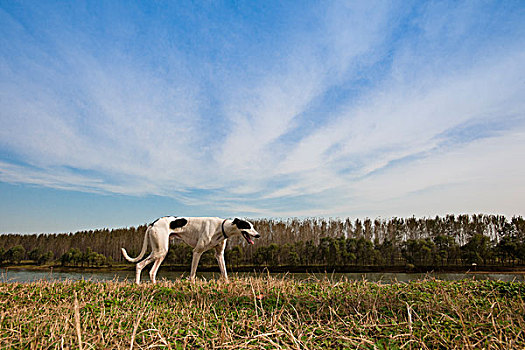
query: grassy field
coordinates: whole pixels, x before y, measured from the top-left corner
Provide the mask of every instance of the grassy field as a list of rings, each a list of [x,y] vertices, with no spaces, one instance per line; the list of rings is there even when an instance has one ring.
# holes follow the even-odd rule
[[[366,349],[472,348],[499,349],[525,348],[524,320],[525,308],[525,285],[521,283],[467,280],[456,282],[429,280],[408,283],[384,284],[364,282],[313,280],[304,282],[266,277],[232,279],[230,283],[215,280],[192,283],[184,280],[137,286],[130,283],[59,282],[11,283],[0,284],[0,349],[38,348],[127,349],[143,349],[157,347],[172,349],[202,348],[244,349],[248,348],[281,349],[361,348]]]

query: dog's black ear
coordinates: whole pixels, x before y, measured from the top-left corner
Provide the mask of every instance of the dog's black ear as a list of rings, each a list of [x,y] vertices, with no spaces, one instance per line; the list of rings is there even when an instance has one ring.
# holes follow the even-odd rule
[[[170,229],[173,229],[171,230],[185,226],[187,223],[188,222],[187,219],[181,218],[179,219],[177,219],[171,222],[170,223]]]
[[[251,229],[251,226],[249,222],[236,218],[235,218],[232,223],[232,224],[237,226],[240,229]]]

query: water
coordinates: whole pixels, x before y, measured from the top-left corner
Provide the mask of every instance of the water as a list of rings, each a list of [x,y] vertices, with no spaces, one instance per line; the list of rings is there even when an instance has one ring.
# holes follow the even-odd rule
[[[270,276],[280,278],[288,278],[303,281],[310,280],[323,279],[327,278],[331,280],[336,281],[343,279],[354,280],[366,280],[372,282],[392,283],[397,282],[406,282],[428,278],[433,278],[441,280],[482,279],[525,282],[525,274],[505,273],[335,273],[331,274],[315,273],[271,273]],[[27,270],[12,270],[0,269],[0,282],[29,282],[43,280],[49,281],[80,280],[87,280],[96,282],[103,281],[124,281],[133,282],[135,277],[135,271],[112,271],[100,272],[86,271],[64,272],[39,271]],[[158,274],[157,280],[174,280],[188,277],[188,272],[164,271],[161,269]],[[215,272],[202,272],[197,274],[198,278],[207,280],[220,278],[220,274]],[[263,277],[268,275],[268,273],[230,273],[229,275],[235,277],[241,277],[254,276]],[[143,271],[142,276],[142,281],[147,282],[149,278],[147,271]]]

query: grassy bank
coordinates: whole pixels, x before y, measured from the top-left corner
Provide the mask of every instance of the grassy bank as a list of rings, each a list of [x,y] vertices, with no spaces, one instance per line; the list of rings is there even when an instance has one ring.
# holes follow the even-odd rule
[[[193,348],[289,348],[293,349],[344,348],[382,349],[387,348],[524,348],[525,284],[512,282],[476,281],[445,282],[432,280],[386,285],[364,282],[335,282],[314,280],[306,282],[263,277],[232,280],[229,284],[218,281],[202,281],[192,284],[185,280],[137,286],[128,283],[48,282],[0,284],[0,348],[78,348],[80,342],[83,349],[96,348],[146,348],[157,346],[174,349]]]

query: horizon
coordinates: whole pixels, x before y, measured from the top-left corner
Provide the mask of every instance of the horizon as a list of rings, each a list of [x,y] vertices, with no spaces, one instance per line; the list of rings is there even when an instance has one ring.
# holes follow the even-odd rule
[[[525,2],[444,3],[411,1],[403,2],[288,2],[209,3],[205,4],[151,2],[0,2],[0,195],[0,233],[55,233],[112,228],[136,227],[164,215],[269,218],[404,218],[470,214],[525,216],[525,174]]]

